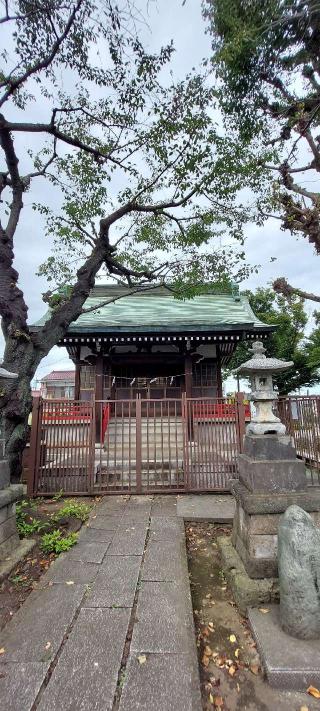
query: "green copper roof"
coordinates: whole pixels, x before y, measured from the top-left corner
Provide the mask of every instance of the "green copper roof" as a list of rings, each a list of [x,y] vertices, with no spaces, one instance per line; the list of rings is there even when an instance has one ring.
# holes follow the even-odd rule
[[[175,299],[171,292],[163,288],[159,288],[135,294],[124,296],[113,302],[99,307],[102,302],[116,297],[128,291],[117,287],[101,285],[95,288],[83,307],[88,310],[95,306],[96,309],[82,315],[69,326],[68,333],[97,332],[130,331],[189,330],[204,330],[245,326],[253,329],[269,331],[270,327],[259,320],[253,312],[246,297],[236,294],[210,294],[198,296],[187,300],[181,300]],[[34,325],[40,326],[45,322],[47,315]]]

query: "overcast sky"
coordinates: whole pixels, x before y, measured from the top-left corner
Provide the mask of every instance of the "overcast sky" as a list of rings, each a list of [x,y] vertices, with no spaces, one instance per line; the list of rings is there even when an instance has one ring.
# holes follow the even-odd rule
[[[268,285],[275,277],[286,276],[290,282],[296,286],[319,292],[318,263],[311,247],[303,238],[294,238],[287,232],[280,231],[277,220],[269,220],[262,229],[250,225],[246,230],[246,252],[249,263],[260,265],[259,273],[251,276],[249,280],[242,283],[241,288],[254,288]],[[194,66],[198,65],[202,58],[210,53],[210,38],[206,36],[199,0],[186,0],[184,7],[181,0],[159,0],[158,4],[150,3],[148,20],[152,33],[144,29],[144,40],[153,51],[172,39],[176,49],[171,68],[176,79],[181,78]],[[33,212],[31,205],[33,199],[43,200],[48,188],[34,181],[31,194],[25,194],[23,215],[18,232],[16,247],[16,267],[20,275],[20,284],[26,295],[26,300],[29,307],[29,323],[36,321],[46,309],[41,299],[41,293],[46,290],[45,281],[36,276],[37,267],[50,252],[50,245],[44,236],[43,225],[38,215]],[[68,358],[65,350],[55,347],[42,362],[37,373],[38,380],[53,369],[73,368],[73,364]],[[49,119],[43,112],[43,108],[40,100],[33,109],[34,115],[28,118],[36,120]],[[311,302],[307,307],[310,315],[314,307]],[[271,262],[271,257],[275,257],[276,261]]]

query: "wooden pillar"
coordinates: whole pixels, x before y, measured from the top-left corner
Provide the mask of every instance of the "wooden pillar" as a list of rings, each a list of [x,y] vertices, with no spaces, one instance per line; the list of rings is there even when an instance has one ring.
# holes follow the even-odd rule
[[[96,417],[95,415],[96,423],[96,442],[100,442],[101,432],[102,408],[102,403],[97,401],[103,401],[103,354],[99,353],[96,358],[95,375],[95,409]]]
[[[185,391],[187,399],[192,397],[192,360],[190,354],[186,352],[185,359]],[[193,410],[192,403],[188,403],[186,400],[187,421],[187,425],[188,437],[189,441],[192,441],[194,436],[193,415]]]
[[[75,375],[75,382],[74,399],[76,400],[80,400],[80,367],[81,367],[79,362],[76,362]]]
[[[188,398],[192,397],[192,361],[191,357],[189,353],[188,352],[185,356],[185,387],[186,397]]]
[[[221,360],[221,356],[220,349],[218,343],[216,347],[217,351],[217,395],[218,399],[223,397],[222,384]]]

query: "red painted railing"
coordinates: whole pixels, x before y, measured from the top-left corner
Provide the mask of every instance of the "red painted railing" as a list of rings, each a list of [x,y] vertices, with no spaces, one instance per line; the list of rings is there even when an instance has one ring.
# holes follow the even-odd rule
[[[108,404],[103,407],[102,413],[101,434],[101,444],[103,443],[110,419],[110,405]]]

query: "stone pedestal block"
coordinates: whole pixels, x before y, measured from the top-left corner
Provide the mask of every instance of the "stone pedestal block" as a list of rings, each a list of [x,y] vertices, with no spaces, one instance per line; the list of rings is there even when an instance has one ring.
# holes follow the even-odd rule
[[[275,493],[250,492],[241,481],[233,480],[231,484],[231,489],[236,501],[236,510],[233,524],[232,543],[239,555],[249,576],[254,579],[271,578],[276,578],[278,574],[277,550],[278,526],[282,515],[290,505],[295,504],[309,512],[316,526],[320,529],[320,492],[316,490],[294,491]]]
[[[10,477],[9,466],[7,460],[3,459],[0,459],[0,489],[4,489],[5,487],[9,486],[10,482]]]
[[[304,463],[296,458],[296,454],[288,436],[263,435],[246,435],[244,439],[244,452],[238,457],[239,479],[251,492],[275,494],[293,491],[303,491],[307,485]]]
[[[17,485],[15,486],[9,486],[0,490],[0,562],[5,561],[8,556],[18,547],[20,542],[16,524],[16,513],[15,509],[16,501],[22,498],[23,494],[23,485]]]

